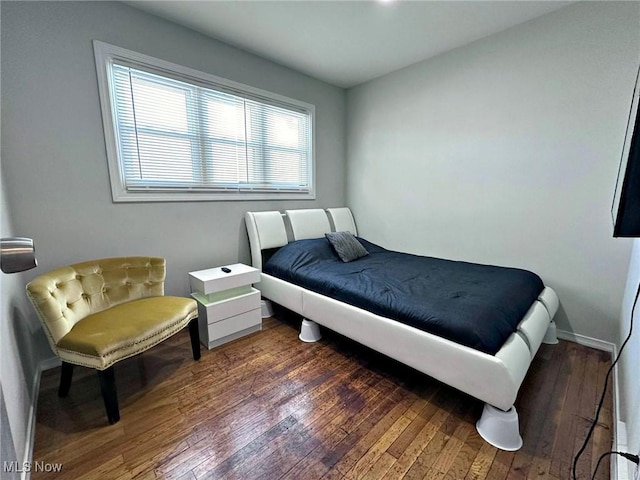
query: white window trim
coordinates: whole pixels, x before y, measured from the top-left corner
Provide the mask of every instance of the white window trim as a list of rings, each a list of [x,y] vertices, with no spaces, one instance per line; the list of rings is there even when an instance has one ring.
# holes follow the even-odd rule
[[[316,165],[315,152],[315,109],[314,105],[200,71],[96,40],[93,40],[98,84],[112,196],[114,202],[161,202],[184,201],[213,201],[276,200],[315,200]],[[156,191],[150,192],[128,191],[125,186],[124,173],[118,154],[115,120],[115,108],[111,100],[110,89],[110,78],[108,66],[113,59],[137,64],[174,78],[188,79],[196,83],[212,84],[222,88],[289,106],[294,106],[309,111],[311,118],[311,162],[309,192],[276,191],[262,192],[205,192],[196,190],[190,191]]]

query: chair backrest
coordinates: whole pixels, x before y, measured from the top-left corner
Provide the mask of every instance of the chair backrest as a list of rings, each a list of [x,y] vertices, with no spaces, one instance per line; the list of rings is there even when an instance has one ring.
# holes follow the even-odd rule
[[[79,321],[89,315],[128,301],[148,297],[164,295],[165,259],[152,257],[119,257],[94,260],[59,268],[35,278],[27,286],[27,293],[43,325],[52,348],[57,353],[57,343]]]

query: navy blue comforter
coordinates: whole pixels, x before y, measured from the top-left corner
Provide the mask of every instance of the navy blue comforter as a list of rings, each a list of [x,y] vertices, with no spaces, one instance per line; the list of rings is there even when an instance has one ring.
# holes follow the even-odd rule
[[[335,253],[326,238],[294,241],[279,249],[264,265],[264,273],[338,300],[489,354],[495,354],[511,334],[516,331],[516,327],[544,287],[540,278],[529,271],[412,255],[388,250],[359,238],[369,255],[348,263],[343,263]]]

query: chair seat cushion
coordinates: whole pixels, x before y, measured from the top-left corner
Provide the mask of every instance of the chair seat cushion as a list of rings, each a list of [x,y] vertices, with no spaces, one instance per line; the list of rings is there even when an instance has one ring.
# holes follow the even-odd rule
[[[57,344],[60,357],[68,362],[100,369],[105,369],[118,361],[139,353],[159,343],[185,327],[190,320],[197,317],[197,305],[194,299],[169,296],[159,296],[139,299],[121,304],[88,316],[79,321]]]

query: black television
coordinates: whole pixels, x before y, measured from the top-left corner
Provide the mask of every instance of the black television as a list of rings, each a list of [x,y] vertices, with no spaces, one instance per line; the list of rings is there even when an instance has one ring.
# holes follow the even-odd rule
[[[629,114],[628,123],[618,175],[612,208],[612,215],[614,227],[613,237],[640,237],[640,111],[638,107],[640,95],[640,69],[639,69],[632,97],[631,108]]]

